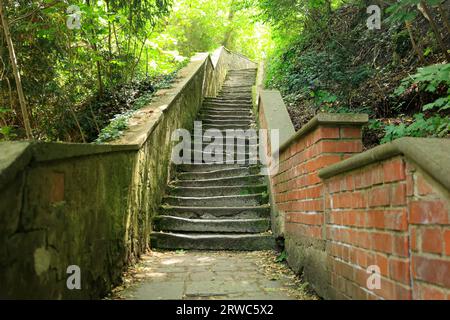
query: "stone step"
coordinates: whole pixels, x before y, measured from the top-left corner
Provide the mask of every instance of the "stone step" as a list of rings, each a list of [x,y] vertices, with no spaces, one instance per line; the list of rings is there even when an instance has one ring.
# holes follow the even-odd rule
[[[168,186],[166,192],[171,195],[185,196],[189,196],[193,197],[198,196],[218,196],[237,195],[258,193],[267,192],[267,186],[264,184],[254,185],[227,186],[218,186],[210,187],[212,186],[204,187],[186,187]]]
[[[265,194],[259,193],[261,194],[235,195],[229,196],[189,197],[173,196],[169,195],[164,197],[162,203],[165,205],[179,206],[192,207],[210,207],[217,206],[221,207],[226,206],[255,206],[263,204],[265,202],[266,204],[268,200]]]
[[[249,141],[249,139],[242,139],[242,141],[235,141],[227,144],[226,141],[226,137],[224,136],[221,141],[210,141],[206,139],[202,139],[202,150],[209,146],[214,142],[214,145],[220,146],[225,151],[231,150],[240,151],[245,150],[243,151],[248,152],[249,148],[258,148],[259,144]],[[191,137],[191,144],[192,148],[196,148],[194,146],[194,137]]]
[[[221,89],[223,90],[219,91],[219,95],[237,94],[245,94],[249,95],[252,94],[252,90],[251,88],[249,89]]]
[[[253,159],[258,160],[258,150],[251,150],[248,148],[242,152],[239,150],[232,152],[223,148],[222,147],[222,152],[218,152],[221,150],[210,150],[211,148],[207,150],[199,150],[187,149],[183,151],[191,154],[191,160],[196,160],[196,155],[200,159],[208,159],[211,157],[219,157],[224,159],[224,161],[228,159],[232,159],[236,160],[240,159],[244,160],[245,159]]]
[[[197,232],[208,233],[213,232],[236,233],[259,233],[268,231],[270,227],[270,219],[189,219],[171,216],[157,216],[154,221],[154,227],[156,231],[187,232]]]
[[[239,119],[239,117],[229,118],[220,118],[222,119],[216,118],[212,118],[206,117],[202,119],[201,118],[202,124],[203,125],[245,125],[249,126],[256,123],[249,117],[247,118],[249,119]]]
[[[259,158],[248,158],[244,159],[235,157],[234,159],[230,157],[228,159],[224,156],[216,156],[218,157],[213,156],[209,157],[210,156],[196,159],[192,156],[191,159],[184,159],[180,156],[180,162],[176,164],[179,165],[215,165],[213,166],[220,165],[232,165],[251,166],[260,165]],[[174,183],[178,183],[178,181],[174,181]]]
[[[199,114],[200,118],[202,117],[209,116],[223,116],[221,117],[231,116],[240,117],[238,116],[248,117],[252,115],[251,110],[227,110],[207,109],[209,110],[203,109],[205,110],[201,110]]]
[[[222,136],[222,143],[227,141],[227,139],[232,140],[233,140],[236,145],[253,145],[258,144],[259,140],[259,136],[253,136],[253,131],[249,132],[249,136],[242,136],[237,137],[235,136],[231,136],[227,137],[227,132],[225,131],[220,131],[220,132]],[[208,145],[212,143],[214,139],[218,139],[219,141],[214,141],[216,142],[220,142],[220,138],[221,137],[215,137],[209,133],[207,135],[205,131],[204,130],[203,135],[195,135],[191,136],[191,143],[195,143],[196,139],[202,139],[202,144],[204,144]],[[198,140],[199,142],[200,144],[200,140]]]
[[[251,108],[253,105],[251,101],[245,100],[237,100],[233,101],[228,99],[224,100],[206,101],[202,104],[205,106],[238,106],[242,105],[245,108]]]
[[[243,121],[250,122],[254,122],[254,121],[253,117],[249,115],[247,116],[238,116],[233,114],[225,115],[215,115],[217,114],[211,115],[205,115],[199,119],[203,122],[209,121],[207,122],[216,121],[224,121],[228,122],[231,121],[235,122],[236,121],[240,121],[245,122]]]
[[[250,112],[252,111],[251,106],[228,105],[227,105],[204,105],[202,109],[201,108],[200,113],[203,113],[211,111],[218,111],[222,112],[231,111]]]
[[[188,250],[192,249],[199,250],[239,250],[243,251],[264,250],[275,249],[275,238],[270,234],[190,234],[186,234],[159,232],[153,232],[151,235],[151,243],[152,247],[163,249],[184,249]]]
[[[245,104],[239,103],[241,104],[234,103],[236,104],[213,103],[204,103],[201,111],[206,110],[212,110],[225,111],[229,110],[244,111],[250,110],[251,112],[252,106],[253,105],[247,104],[249,105]]]
[[[208,219],[214,219],[226,217],[231,217],[236,219],[253,218],[268,218],[270,215],[270,207],[267,203],[263,205],[256,206],[224,207],[220,207],[182,206],[178,206],[164,205],[160,207],[160,214],[187,218]]]
[[[222,86],[222,90],[235,90],[244,89],[248,91],[251,91],[253,86],[248,84],[242,84],[244,85],[236,84],[225,84]]]
[[[223,130],[230,129],[239,130],[237,129],[245,130],[252,129],[250,128],[256,129],[256,124],[210,124],[203,123],[203,125],[202,125],[204,130],[213,129]]]
[[[200,171],[194,172],[181,172],[177,174],[177,178],[181,180],[190,180],[207,179],[211,179],[236,176],[242,176],[247,175],[258,174],[262,169],[258,166],[247,166],[245,167],[229,168],[212,170],[208,171],[198,172]]]
[[[226,97],[222,96],[217,96],[219,97],[213,98],[205,99],[203,103],[204,104],[228,104],[232,105],[235,104],[252,105],[253,101],[252,100],[245,97],[230,97],[227,93]]]
[[[265,182],[264,176],[260,175],[245,175],[247,176],[242,176],[228,177],[213,179],[189,180],[178,180],[173,182],[173,185],[178,186],[204,187],[209,186],[231,186],[250,185],[261,184]]]
[[[251,100],[248,100],[248,94],[240,93],[242,94],[234,94],[229,93],[225,94],[222,94],[215,98],[218,100],[233,102],[235,101],[233,100],[245,100],[247,104],[248,103],[251,103]]]
[[[206,172],[219,170],[226,169],[245,168],[248,166],[236,164],[224,164],[220,165],[216,164],[182,164],[177,166],[177,171],[180,172]]]

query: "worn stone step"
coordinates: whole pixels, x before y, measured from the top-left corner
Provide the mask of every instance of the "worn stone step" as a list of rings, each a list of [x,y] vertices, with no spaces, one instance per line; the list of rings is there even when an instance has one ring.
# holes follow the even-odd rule
[[[251,111],[252,106],[251,105],[239,104],[215,104],[212,103],[208,104],[203,104],[201,111]]]
[[[210,129],[215,131],[205,131],[209,129],[202,130],[202,135],[194,134],[196,135],[191,135],[191,143],[193,144],[197,141],[200,143],[200,140],[195,140],[196,139],[201,139],[202,144],[204,142],[210,143],[214,141],[218,143],[221,142],[229,142],[233,141],[237,144],[249,144],[249,143],[253,145],[259,143],[258,130],[251,128],[246,130],[242,129],[235,129],[240,131],[233,131],[229,132],[225,131],[231,129],[220,130],[222,129]]]
[[[242,176],[247,175],[258,174],[262,169],[258,166],[248,166],[244,167],[230,168],[211,170],[209,171],[199,172],[181,172],[177,174],[177,178],[181,180],[190,180],[207,179],[211,179],[236,176]]]
[[[275,249],[275,238],[270,234],[190,234],[186,234],[159,232],[155,232],[151,234],[151,243],[152,247],[163,249],[180,249],[211,250],[238,250],[243,251],[266,250]]]
[[[209,233],[213,232],[236,233],[259,233],[268,231],[270,227],[270,220],[262,218],[260,219],[188,219],[180,217],[168,216],[157,216],[154,220],[154,227],[156,231],[187,232],[194,232]]]
[[[198,156],[196,159],[193,155],[190,159],[186,159],[182,157],[179,160],[178,165],[183,164],[202,164],[221,165],[225,165],[223,164],[230,165],[235,164],[252,166],[253,165],[259,165],[260,163],[258,157],[248,157],[244,158],[243,156],[239,156],[231,157],[233,156],[216,155],[218,156],[212,155],[213,156],[206,155],[202,155],[202,157]],[[201,180],[196,180],[199,181]]]
[[[167,193],[171,195],[186,196],[219,196],[236,195],[251,194],[258,193],[267,192],[267,186],[264,184],[254,185],[227,186],[189,187],[181,187],[169,185],[167,189]]]
[[[214,110],[202,110],[199,114],[200,118],[209,116],[213,116],[217,117],[218,116],[226,117],[230,116],[239,117],[248,117],[252,115],[251,111],[249,110],[245,110],[240,111],[236,110],[228,110],[224,111]]]
[[[239,91],[234,93],[228,92],[220,92],[218,98],[224,99],[224,102],[238,98],[240,98],[246,96],[251,96],[251,91],[249,92]],[[244,104],[248,104],[251,105],[253,101],[249,100],[245,100]],[[242,103],[244,102],[239,102]]]
[[[246,94],[248,95],[252,93],[252,90],[250,89],[237,89],[239,90],[233,89],[224,89],[219,92],[220,95],[239,94]]]
[[[188,218],[210,219],[214,219],[226,217],[232,217],[237,219],[248,218],[268,218],[270,215],[270,207],[267,203],[263,205],[255,206],[224,207],[186,206],[180,206],[162,205],[160,208],[160,214]]]
[[[248,167],[246,165],[232,164],[220,164],[222,165],[216,164],[182,164],[177,166],[177,171],[180,172],[206,172],[219,170],[226,169],[244,168]]]
[[[248,153],[250,150],[258,150],[259,144],[249,140],[250,139],[244,139],[246,140],[232,142],[228,144],[223,142],[225,142],[225,137],[220,141],[214,141],[214,146],[217,146],[217,148],[221,148],[225,152],[230,152],[234,150],[234,152],[244,153]],[[202,150],[204,150],[209,147],[209,149],[212,148],[212,141],[208,141],[205,139],[203,139],[202,146]],[[193,149],[194,148],[195,148],[194,142],[193,141],[191,145]]]
[[[205,108],[201,110],[199,114],[200,118],[210,115],[212,115],[219,116],[217,115],[226,116],[230,115],[233,116],[245,116],[247,117],[252,116],[251,110],[249,109],[243,109],[231,108],[223,109],[209,108]]]
[[[242,129],[240,130],[256,129],[256,124],[209,124],[203,123],[203,129],[205,130],[212,129],[225,130],[230,129],[235,130]]]
[[[221,96],[216,96],[218,97],[204,99],[203,103],[226,103],[231,104],[235,103],[252,104],[252,99],[248,96],[229,97]]]
[[[199,119],[203,122],[211,122],[215,121],[228,122],[232,121],[234,123],[235,121],[248,122],[254,122],[254,121],[253,117],[249,115],[245,116],[240,116],[232,114],[224,115],[210,114],[206,114],[208,115],[204,115]]]
[[[167,205],[193,207],[191,206],[200,207],[208,207],[217,206],[221,207],[226,206],[255,206],[260,205],[268,202],[267,195],[262,193],[258,194],[239,195],[225,196],[212,196],[192,197],[170,196],[165,196],[162,203]]]
[[[174,185],[179,186],[204,186],[202,187],[209,186],[232,186],[247,185],[251,185],[260,184],[265,182],[264,176],[256,174],[256,175],[237,176],[233,177],[228,177],[213,179],[188,180],[177,180],[173,182]]]
[[[206,117],[201,119],[202,123],[202,125],[245,125],[249,126],[255,123],[249,116],[247,119],[239,119],[238,117],[228,118],[212,118]]]
[[[183,151],[191,154],[191,159],[195,160],[197,155],[199,158],[200,156],[204,159],[211,156],[218,156],[222,155],[224,159],[258,159],[258,150],[253,148],[251,151],[248,147],[244,150],[229,150],[222,148],[221,152],[217,149],[212,150],[211,147],[206,150],[206,148],[202,150],[187,149]],[[191,145],[194,146],[194,144]]]

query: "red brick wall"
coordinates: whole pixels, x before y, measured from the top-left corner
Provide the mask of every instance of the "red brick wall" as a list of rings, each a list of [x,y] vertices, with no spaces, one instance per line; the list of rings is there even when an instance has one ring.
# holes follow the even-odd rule
[[[446,299],[450,301],[450,208],[449,193],[434,182],[433,179],[429,178],[414,165],[407,163],[406,168],[408,208],[410,220],[411,256],[411,271],[413,279],[413,299]]]
[[[339,296],[357,299],[381,298],[388,299],[411,299],[408,219],[406,192],[407,186],[404,161],[400,156],[389,160],[367,166],[357,170],[339,175],[327,180],[325,185],[327,225],[327,251],[329,258],[331,277],[331,286],[335,289]],[[372,265],[376,265],[380,268],[381,276],[381,289],[369,290],[366,285],[368,277],[367,268]]]
[[[331,277],[331,285],[341,297],[357,299],[450,299],[450,236],[448,192],[444,190],[402,156],[398,156],[390,159],[330,178],[325,182],[327,226],[327,253],[329,258]],[[381,289],[368,290],[366,283],[368,277],[367,268],[370,264],[379,266],[381,273]]]
[[[361,128],[346,128],[319,126],[316,129],[301,137],[280,154],[279,169],[277,174],[272,177],[273,191],[278,210],[285,212],[285,230],[286,236],[299,232],[308,237],[323,239],[323,232],[324,218],[323,184],[318,175],[318,170],[346,158],[351,154],[362,150],[361,136]]]
[[[278,172],[270,177],[275,210],[284,214],[284,233],[289,264],[296,270],[303,273],[319,294],[327,298],[362,299],[450,299],[450,193],[403,156],[399,155],[345,172],[324,180],[317,175],[320,169],[343,160],[362,151],[361,130],[358,126],[318,124],[314,129],[292,141],[289,146],[281,150]],[[379,266],[381,285],[380,289],[369,289],[366,282],[370,275],[366,269],[373,265]]]

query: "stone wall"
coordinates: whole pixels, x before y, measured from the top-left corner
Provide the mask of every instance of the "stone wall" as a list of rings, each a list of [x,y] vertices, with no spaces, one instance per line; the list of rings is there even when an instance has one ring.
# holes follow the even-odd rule
[[[335,299],[425,299],[434,297],[449,299],[450,277],[449,237],[450,141],[443,139],[418,139],[404,138],[362,153],[361,126],[368,118],[363,115],[319,114],[300,130],[285,141],[279,149],[280,154],[279,165],[270,178],[273,202],[272,214],[275,218],[275,233],[284,236],[289,265],[305,277],[321,297]],[[286,121],[273,121],[273,109],[279,109],[280,99],[268,99],[262,91],[259,105],[260,126],[264,128],[286,130]],[[372,265],[378,266],[381,273],[381,289],[371,289],[367,288],[367,268]]]
[[[233,63],[233,53],[223,50],[214,66],[208,54],[200,54],[194,57],[189,65],[180,72],[179,78],[171,89],[159,91],[153,102],[136,113],[130,120],[130,127],[121,138],[107,145],[26,142],[0,142],[0,298],[62,299],[73,298],[99,298],[106,294],[114,284],[119,282],[123,270],[148,248],[153,216],[158,215],[158,208],[171,172],[170,158],[172,148],[171,135],[174,130],[180,128],[191,128],[204,96],[214,96],[229,69],[242,66],[242,56],[236,55],[237,63]],[[81,290],[68,290],[66,286],[67,268],[70,264],[81,267]]]

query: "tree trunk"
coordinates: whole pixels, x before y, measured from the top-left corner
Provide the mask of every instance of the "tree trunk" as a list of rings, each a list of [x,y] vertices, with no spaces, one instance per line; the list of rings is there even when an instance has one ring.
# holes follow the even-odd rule
[[[439,4],[438,7],[440,12],[441,18],[443,21],[446,27],[448,34],[450,34],[450,27],[449,18],[446,11],[445,7],[441,4]]]
[[[428,20],[433,31],[436,37],[436,39],[439,45],[444,52],[444,53],[446,57],[447,61],[450,61],[450,55],[447,50],[448,50],[441,36],[438,26],[437,26],[431,11],[428,6],[426,2],[423,0],[419,2],[421,3],[420,4],[423,9],[425,13],[429,18]]]
[[[28,139],[33,139],[27,108],[25,97],[23,91],[21,79],[20,72],[18,68],[16,56],[10,32],[5,10],[4,9],[3,0],[0,0],[0,16],[6,40],[11,62],[13,72],[15,79],[19,101],[23,118],[26,135]]]
[[[235,12],[235,8],[234,3],[235,5],[235,0],[234,0],[231,2],[230,11],[228,17],[229,25],[225,34],[224,39],[222,44],[224,47],[228,47],[230,46],[233,30],[232,23],[234,18]]]
[[[104,88],[103,84],[102,75],[101,63],[98,59],[99,53],[98,48],[96,42],[97,42],[97,38],[95,32],[96,31],[92,31],[92,38],[94,43],[91,44],[91,47],[97,56],[96,59],[97,76],[98,88],[98,96],[102,96],[104,92]],[[91,0],[87,0],[86,3],[89,6],[91,6],[90,1]]]
[[[412,32],[411,23],[410,21],[405,21],[405,25],[409,35],[411,44],[412,44],[413,48],[417,55],[420,63],[422,63],[424,62],[423,55],[416,42],[415,41],[414,37]]]

